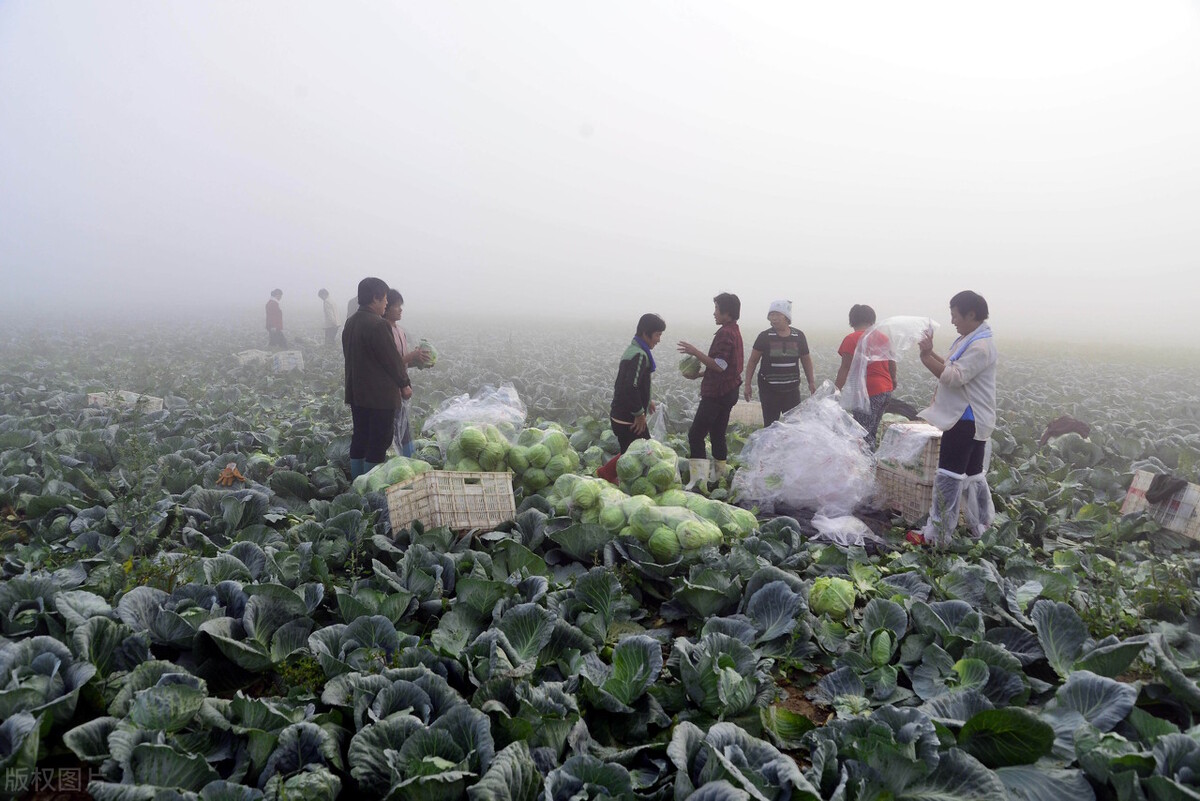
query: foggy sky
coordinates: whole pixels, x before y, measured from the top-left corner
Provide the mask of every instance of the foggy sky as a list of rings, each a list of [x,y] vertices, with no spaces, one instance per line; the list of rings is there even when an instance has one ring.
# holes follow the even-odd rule
[[[799,327],[839,329],[852,302],[870,303],[880,315],[929,314],[947,325],[946,301],[967,287],[987,296],[998,336],[1160,341],[1194,332],[1200,254],[1200,1],[762,3],[672,2],[81,2],[5,0],[0,7],[0,308],[6,316],[160,311],[197,318],[219,311],[259,317],[271,288],[283,288],[286,311],[316,315],[318,287],[328,287],[342,308],[361,276],[378,275],[405,293],[407,314],[632,320],[648,309],[702,327],[719,290],[741,295],[745,328],[757,330],[773,297],[791,298]]]

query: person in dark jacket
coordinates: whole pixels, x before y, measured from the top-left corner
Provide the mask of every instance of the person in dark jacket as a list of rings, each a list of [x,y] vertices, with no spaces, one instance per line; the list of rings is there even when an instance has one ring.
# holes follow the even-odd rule
[[[382,316],[387,306],[388,285],[380,279],[371,277],[361,280],[358,289],[358,310],[347,319],[342,332],[342,344],[345,361],[345,402],[351,407],[353,431],[350,449],[351,475],[352,480],[384,461],[386,451],[392,439],[395,410],[402,401],[411,397],[412,390],[406,367],[393,338],[392,325]]]
[[[621,455],[635,439],[650,439],[647,417],[655,411],[656,405],[651,399],[651,376],[656,367],[651,351],[659,342],[665,329],[665,322],[658,314],[648,313],[642,315],[638,322],[635,336],[620,359],[610,411],[610,424],[620,446]],[[617,457],[614,458],[597,470],[597,476],[617,484],[615,468]]]
[[[696,357],[704,368],[697,377],[701,379],[700,402],[688,434],[690,452],[689,465],[689,488],[709,479],[710,469],[705,447],[705,437],[710,439],[717,481],[726,473],[727,446],[726,432],[731,411],[738,399],[744,363],[744,345],[737,322],[740,316],[740,300],[736,294],[722,293],[714,297],[714,322],[720,326],[714,337],[707,354],[687,342],[678,342],[677,351]]]

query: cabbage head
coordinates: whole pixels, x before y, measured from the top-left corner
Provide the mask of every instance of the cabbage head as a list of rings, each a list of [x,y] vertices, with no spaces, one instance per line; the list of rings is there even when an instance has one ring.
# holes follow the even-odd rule
[[[692,379],[698,377],[702,369],[702,365],[699,359],[692,355],[686,355],[679,361],[679,369],[681,374],[686,378]]]
[[[809,608],[816,615],[827,614],[835,618],[843,618],[851,612],[855,604],[856,596],[853,583],[846,578],[824,576],[816,579],[809,593]]]

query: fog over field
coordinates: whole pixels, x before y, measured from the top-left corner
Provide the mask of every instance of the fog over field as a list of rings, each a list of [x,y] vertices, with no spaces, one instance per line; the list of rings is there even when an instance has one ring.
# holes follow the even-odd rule
[[[947,299],[967,287],[989,298],[998,335],[1008,339],[1190,344],[1200,280],[1200,2],[1133,2],[599,3],[151,3],[11,0],[0,7],[0,309],[9,325],[134,321],[143,317],[259,328],[269,291],[282,288],[286,329],[316,328],[320,287],[328,287],[342,311],[360,277],[376,274],[403,291],[409,325],[481,325],[492,318],[627,326],[648,309],[664,314],[673,332],[704,337],[713,294],[727,289],[742,296],[744,331],[764,328],[767,303],[780,296],[795,302],[795,324],[835,343],[851,303],[871,303],[880,315],[931,314],[948,328]]]

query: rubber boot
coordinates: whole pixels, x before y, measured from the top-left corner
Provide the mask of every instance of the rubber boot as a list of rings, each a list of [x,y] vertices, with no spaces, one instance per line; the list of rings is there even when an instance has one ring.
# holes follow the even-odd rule
[[[363,474],[365,472],[364,467],[365,460],[360,458],[359,459],[351,458],[350,461],[350,477],[352,481]]]
[[[922,532],[925,542],[937,546],[949,546],[959,521],[961,496],[966,476],[962,474],[957,474],[940,467],[934,477],[932,503],[927,522]]]
[[[684,489],[690,490],[697,486],[699,482],[703,481],[707,484],[710,472],[710,461],[705,458],[703,459],[689,459],[689,480]]]
[[[616,466],[619,456],[615,456],[596,470],[596,476],[605,480],[614,485],[618,485],[618,479],[616,470]]]
[[[727,462],[724,460],[714,460],[714,469],[713,478],[714,482],[719,482],[724,478],[728,471]]]

